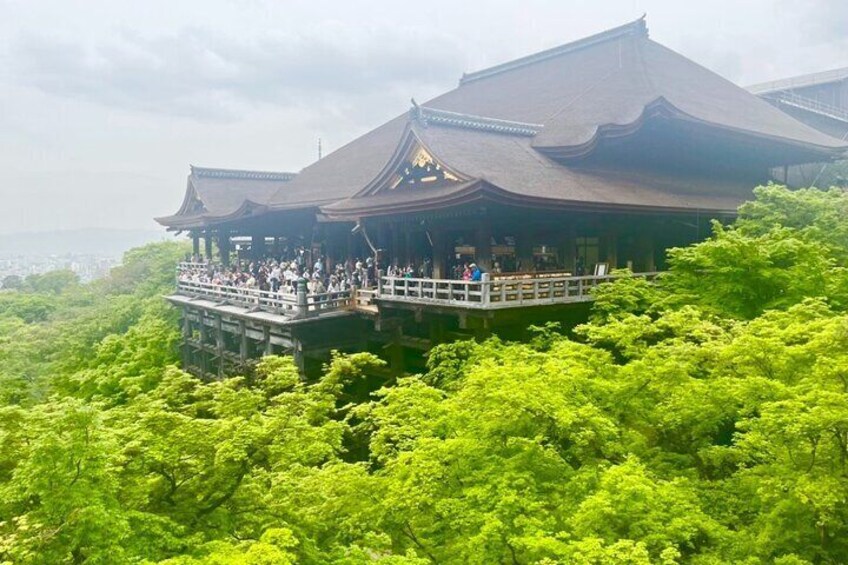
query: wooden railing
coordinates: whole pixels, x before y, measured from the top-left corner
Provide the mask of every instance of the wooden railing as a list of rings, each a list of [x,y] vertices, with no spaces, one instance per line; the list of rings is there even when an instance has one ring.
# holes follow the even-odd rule
[[[250,288],[241,288],[181,279],[177,283],[177,292],[184,295],[212,300],[219,303],[259,310],[292,317],[305,317],[320,313],[350,308],[354,304],[353,291],[329,292],[316,294],[273,292]]]
[[[341,310],[371,310],[375,300],[450,306],[465,308],[494,309],[592,301],[591,290],[601,284],[625,277],[638,277],[652,280],[660,273],[650,272],[619,275],[593,276],[542,276],[512,278],[501,276],[492,281],[486,273],[481,281],[386,277],[380,277],[378,288],[307,294],[305,281],[300,281],[298,293],[264,291],[253,288],[241,288],[193,281],[185,278],[177,278],[177,293],[211,301],[298,318],[308,317]]]
[[[653,279],[659,274],[653,272],[628,275],[586,276],[574,277],[500,278],[490,281],[485,273],[482,281],[473,281],[385,277],[381,277],[377,299],[389,301],[436,304],[469,308],[489,308],[493,309],[563,303],[583,302],[592,300],[591,290],[599,284],[630,276]]]
[[[205,262],[199,262],[183,261],[178,264],[177,271],[180,272],[184,272],[187,270],[198,270],[200,269],[205,270],[212,264]]]

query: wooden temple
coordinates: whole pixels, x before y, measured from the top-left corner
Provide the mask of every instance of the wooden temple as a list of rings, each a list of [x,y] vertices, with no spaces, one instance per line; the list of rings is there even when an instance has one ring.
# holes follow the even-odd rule
[[[299,244],[331,266],[350,257],[374,257],[380,267],[429,261],[433,275],[425,279],[380,277],[375,287],[334,297],[275,296],[259,291],[247,294],[210,286],[181,284],[169,300],[184,310],[185,365],[207,374],[225,374],[230,366],[268,352],[292,352],[305,372],[334,349],[383,351],[398,371],[420,362],[420,354],[441,341],[496,332],[517,336],[535,321],[580,319],[593,286],[621,267],[648,278],[664,268],[665,249],[700,240],[709,233],[710,220],[730,218],[756,185],[772,180],[772,171],[804,163],[830,161],[845,154],[848,144],[796,120],[764,100],[650,39],[643,19],[577,41],[462,76],[456,88],[427,102],[413,102],[410,109],[295,174],[192,168],[184,201],[175,215],[156,219],[170,230],[190,233],[196,253],[226,264],[239,258],[271,257],[284,245]],[[487,273],[481,282],[456,281],[450,276],[457,262],[475,261]]]

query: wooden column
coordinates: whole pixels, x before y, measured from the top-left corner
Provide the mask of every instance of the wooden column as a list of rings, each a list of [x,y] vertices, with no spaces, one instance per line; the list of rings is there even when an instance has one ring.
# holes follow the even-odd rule
[[[609,269],[611,270],[617,268],[617,231],[613,228],[608,228],[603,234],[599,243],[601,247],[600,252],[602,257],[600,260],[609,264]]]
[[[516,250],[517,270],[521,272],[527,272],[532,271],[534,267],[533,254],[533,247],[534,239],[531,230],[525,225],[515,234],[516,240]]]
[[[647,231],[643,228],[636,237],[636,242],[635,246],[637,251],[637,256],[634,262],[634,271],[653,272],[656,268],[654,254],[654,241],[653,234]]]
[[[492,236],[490,221],[488,217],[483,217],[475,230],[475,261],[483,270],[490,271],[492,267],[491,254],[491,234]]]
[[[401,222],[393,222],[385,225],[386,233],[386,241],[390,241],[389,257],[387,267],[396,261],[398,266],[402,268],[406,267],[407,259],[405,256],[405,238],[402,230],[402,226]]]
[[[405,370],[404,350],[401,343],[402,329],[399,325],[393,332],[392,339],[388,347],[389,361],[389,367],[392,374],[396,376],[402,375]]]
[[[447,248],[449,238],[443,229],[431,229],[429,233],[433,243],[432,253],[433,267],[433,278],[440,279],[448,278],[447,267],[447,257],[449,252]]]
[[[218,375],[220,379],[224,376],[224,339],[221,314],[215,317],[215,325],[216,353],[218,357]]]
[[[560,259],[565,269],[573,274],[575,269],[576,259],[576,228],[572,220],[568,219],[566,225],[560,234],[559,249]]]
[[[206,261],[211,261],[213,254],[213,239],[212,234],[208,229],[204,233],[204,252]]]
[[[228,231],[223,231],[219,233],[218,240],[218,245],[221,264],[227,266],[230,264],[230,237]]]
[[[303,342],[293,337],[292,341],[293,343],[293,348],[292,353],[295,364],[298,369],[301,379],[305,379],[306,375],[306,362]]]
[[[238,324],[239,332],[239,359],[242,364],[246,363],[248,356],[248,345],[246,329],[246,325],[243,320],[239,320]]]
[[[188,370],[190,363],[191,349],[191,345],[189,342],[192,336],[191,323],[189,310],[183,307],[182,312],[183,317],[182,324],[183,343],[182,352],[182,356],[183,370]]]
[[[205,376],[208,371],[208,365],[207,360],[208,354],[206,348],[207,347],[206,340],[207,333],[205,321],[205,314],[203,309],[198,309],[199,325],[199,342],[200,346],[198,349],[200,370]]]
[[[271,341],[270,330],[270,326],[266,325],[263,328],[263,340],[264,350],[263,355],[273,355],[273,347]]]
[[[251,238],[251,257],[255,260],[261,260],[265,255],[265,240],[264,236],[254,235]]]
[[[200,247],[199,234],[195,231],[191,231],[192,243],[192,247],[193,259],[200,255]]]

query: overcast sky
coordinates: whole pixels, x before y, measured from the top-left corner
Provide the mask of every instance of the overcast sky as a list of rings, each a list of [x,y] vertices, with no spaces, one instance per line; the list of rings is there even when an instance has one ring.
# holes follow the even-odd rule
[[[636,19],[646,11],[650,37],[738,83],[747,84],[848,65],[848,0],[730,0],[690,2],[679,0],[483,0],[377,1],[163,0],[0,0],[0,233],[89,227],[154,228],[153,216],[174,213],[181,201],[189,165],[297,171],[316,159],[316,139],[322,137],[326,153],[409,108],[410,96],[420,101],[455,86],[463,71],[471,71],[579,38]]]

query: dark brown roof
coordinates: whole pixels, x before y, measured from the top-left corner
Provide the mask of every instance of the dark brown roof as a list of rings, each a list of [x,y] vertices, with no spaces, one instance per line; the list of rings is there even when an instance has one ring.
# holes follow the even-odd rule
[[[442,186],[401,188],[347,199],[322,207],[322,211],[330,218],[345,218],[437,208],[483,198],[533,206],[563,205],[577,207],[641,208],[647,209],[732,211],[751,194],[751,184],[685,175],[590,169],[579,167],[565,167],[535,150],[532,145],[533,138],[528,136],[429,124],[425,126],[412,124],[405,135],[414,138],[436,159],[446,162],[466,180]]]
[[[695,122],[750,138],[751,143],[784,145],[784,155],[794,147],[804,147],[803,159],[815,152],[822,160],[845,149],[846,144],[802,124],[730,82],[649,39],[643,19],[567,45],[464,76],[457,88],[378,128],[304,170],[290,187],[309,187],[329,200],[357,195],[378,176],[397,150],[408,124],[416,121],[436,126],[415,130],[446,165],[515,194],[566,201],[682,208],[731,209],[749,193],[737,184],[735,195],[717,198],[693,189],[699,183],[707,189],[706,182],[660,174],[616,173],[609,171],[586,172],[545,158],[542,153],[560,157],[590,152],[600,134],[638,128],[646,112],[660,110],[675,119]],[[366,202],[325,204],[327,213],[367,209]],[[286,204],[288,188],[278,192],[269,204],[273,207]],[[393,200],[429,198],[400,194],[386,200]],[[723,182],[710,180],[709,187]]]
[[[772,140],[818,147],[824,150],[845,148],[845,144],[793,119],[729,81],[648,38],[644,20],[637,21],[579,41],[464,77],[458,88],[427,103],[427,107],[544,125],[533,145],[538,148],[581,147],[591,143],[595,135],[606,127],[638,124],[645,108],[662,100],[682,118],[696,120],[718,127]]]
[[[320,206],[328,216],[338,218],[408,207],[435,206],[477,197],[524,198],[527,202],[677,209],[731,210],[750,193],[747,185],[653,172],[618,172],[578,161],[591,155],[600,140],[636,134],[647,120],[662,119],[706,128],[735,139],[739,145],[755,148],[759,159],[782,159],[779,163],[826,160],[844,152],[847,145],[793,119],[752,94],[678,54],[650,40],[643,18],[635,22],[562,46],[463,76],[458,87],[375,129],[311,165],[264,196],[245,197],[241,204],[253,202],[272,211]],[[390,174],[411,134],[416,136],[446,168],[460,173],[457,183],[439,188],[428,186],[429,195],[404,190],[388,196],[380,193],[380,182]],[[227,208],[235,206],[235,196]]]
[[[155,219],[161,224],[176,229],[208,225],[263,212],[270,197],[274,195],[280,187],[296,177],[295,173],[206,168],[191,166],[191,171],[188,177],[186,193],[182,205],[176,214]]]

